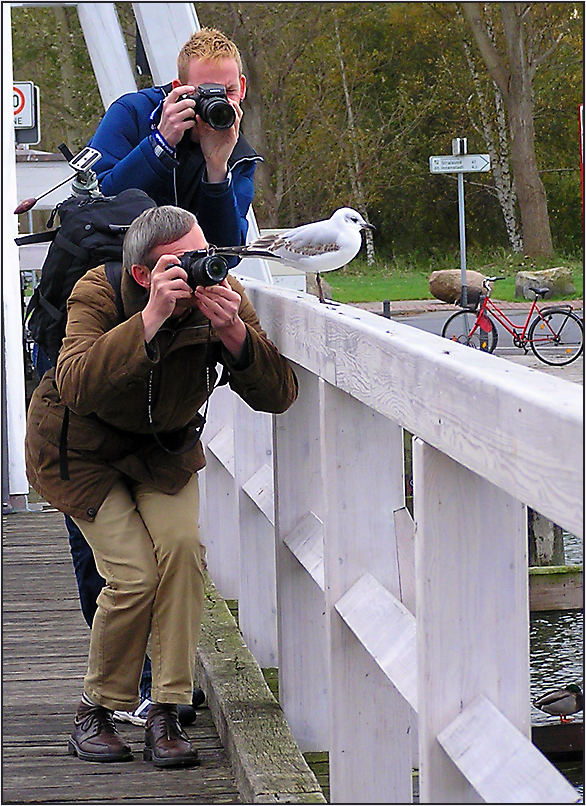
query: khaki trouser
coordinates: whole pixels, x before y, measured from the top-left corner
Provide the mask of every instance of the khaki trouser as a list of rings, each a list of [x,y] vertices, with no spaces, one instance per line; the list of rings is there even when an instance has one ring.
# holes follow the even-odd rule
[[[160,703],[189,704],[192,699],[195,659],[203,606],[204,588],[203,576],[204,550],[200,543],[198,522],[199,500],[197,475],[176,495],[166,495],[142,484],[118,482],[101,506],[93,523],[74,519],[94,553],[97,569],[106,581],[97,601],[98,608],[93,621],[87,673],[84,682],[85,693],[95,702],[112,710],[133,710],[138,703],[138,688],[149,635],[152,666],[152,700]]]

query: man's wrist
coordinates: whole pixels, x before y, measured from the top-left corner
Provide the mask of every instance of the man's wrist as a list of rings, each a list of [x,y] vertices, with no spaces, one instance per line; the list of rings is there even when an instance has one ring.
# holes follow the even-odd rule
[[[218,181],[214,181],[210,178],[209,169],[206,169],[202,182],[203,185],[206,192],[212,195],[220,195],[226,192],[230,188],[232,181],[232,175],[230,169],[228,169],[224,179]]]
[[[224,346],[229,353],[234,362],[239,362],[247,339],[247,331],[244,322],[238,317],[235,323],[224,328],[217,329],[218,334]]]
[[[206,163],[205,181],[209,184],[221,184],[229,180],[230,172],[228,165],[225,163],[218,165],[214,165],[207,162]]]
[[[143,322],[144,338],[146,344],[150,343],[160,328],[163,323],[161,320],[159,315],[147,306],[146,306],[141,313],[141,317]]]
[[[150,142],[156,157],[167,167],[172,168],[176,167],[177,162],[176,157],[176,148],[170,145],[160,133],[158,130],[154,130],[149,137]]]

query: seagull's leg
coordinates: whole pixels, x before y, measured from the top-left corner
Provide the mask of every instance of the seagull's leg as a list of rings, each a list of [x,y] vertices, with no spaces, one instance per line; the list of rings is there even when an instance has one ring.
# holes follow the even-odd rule
[[[323,303],[325,302],[325,299],[323,293],[321,282],[320,274],[318,271],[316,274],[316,282],[318,287],[319,297],[319,301]]]
[[[318,289],[318,297],[320,302],[327,304],[331,306],[338,306],[340,303],[335,302],[331,299],[326,299],[324,295],[319,272],[316,272],[316,282]]]

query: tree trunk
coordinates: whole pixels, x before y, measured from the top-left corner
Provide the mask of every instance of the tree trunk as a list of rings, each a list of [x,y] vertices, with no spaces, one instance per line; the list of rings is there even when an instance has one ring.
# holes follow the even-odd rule
[[[509,119],[511,157],[521,217],[525,252],[530,256],[553,255],[553,249],[545,190],[539,174],[535,150],[535,142],[531,69],[528,62],[521,3],[500,3],[509,57],[510,81],[507,108]]]
[[[255,190],[263,201],[263,222],[259,221],[259,227],[275,227],[278,215],[279,203],[271,185],[270,177],[278,172],[274,164],[274,159],[270,153],[267,145],[266,128],[263,112],[265,105],[262,92],[262,72],[255,53],[256,36],[247,24],[246,16],[241,12],[240,3],[227,4],[233,27],[242,29],[247,34],[239,38],[238,45],[243,64],[243,71],[247,78],[246,98],[243,103],[244,116],[242,122],[242,132],[251,145],[264,159],[265,163],[258,163],[255,172]]]
[[[525,34],[525,15],[530,13],[530,7],[520,3],[499,3],[503,25],[508,65],[504,62],[489,36],[486,25],[482,18],[478,3],[461,3],[460,8],[469,25],[490,76],[500,89],[507,110],[510,139],[510,155],[520,212],[525,253],[535,257],[552,255],[553,249],[545,190],[539,174],[535,150],[532,90],[533,71],[529,59]]]
[[[498,148],[499,158],[495,166],[494,173],[495,183],[510,243],[514,252],[522,252],[524,248],[523,238],[519,225],[517,214],[517,206],[518,202],[514,179],[511,174],[505,110],[502,94],[497,85],[493,83],[495,96],[496,122],[499,146]]]
[[[466,59],[479,103],[482,135],[491,160],[491,169],[496,195],[498,199],[511,248],[516,252],[523,252],[523,240],[520,230],[517,214],[517,199],[514,182],[510,170],[509,147],[506,118],[503,97],[499,88],[492,78],[490,79],[494,92],[494,111],[491,113],[486,95],[468,41],[464,40],[463,46]],[[488,8],[487,9],[487,32],[491,42],[495,44],[494,31]],[[458,17],[462,16],[460,9],[456,7]]]

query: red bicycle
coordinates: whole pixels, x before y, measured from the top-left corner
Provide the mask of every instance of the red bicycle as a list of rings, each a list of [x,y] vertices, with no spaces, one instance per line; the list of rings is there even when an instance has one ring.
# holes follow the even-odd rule
[[[584,332],[583,321],[574,313],[569,305],[558,305],[554,307],[540,308],[537,303],[537,299],[546,295],[550,289],[546,288],[530,288],[535,295],[525,321],[522,327],[516,326],[491,298],[492,284],[504,277],[486,277],[482,283],[486,293],[480,295],[477,309],[465,309],[457,312],[447,319],[442,330],[442,336],[449,339],[486,352],[494,352],[498,342],[498,331],[492,317],[511,334],[515,346],[522,349],[527,353],[529,346],[537,358],[549,365],[566,365],[576,360],[583,351],[584,341]]]

